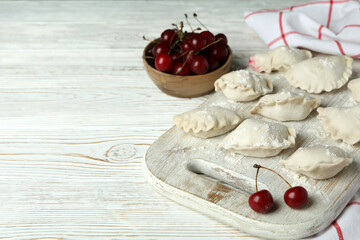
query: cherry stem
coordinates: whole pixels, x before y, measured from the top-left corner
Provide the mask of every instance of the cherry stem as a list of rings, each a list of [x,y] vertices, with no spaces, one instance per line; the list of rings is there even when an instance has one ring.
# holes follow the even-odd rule
[[[172,50],[176,47],[180,40],[181,39],[176,39],[172,45],[171,45],[169,49],[168,54],[170,54]]]
[[[176,72],[176,74],[180,73],[184,67],[186,63],[188,63],[191,56],[192,56],[193,52],[194,51],[189,51],[189,53],[186,60],[185,61],[182,66],[180,70],[179,68]],[[180,56],[182,56],[186,54],[186,53],[182,55]]]
[[[253,167],[258,169],[258,172],[260,168],[262,168],[270,171],[276,174],[289,185],[290,188],[292,188],[291,184],[283,178],[280,174],[273,170],[263,166],[256,164],[255,163]]]
[[[148,39],[144,36],[143,35],[143,40],[144,40],[156,43],[160,43],[161,41],[161,39],[157,39],[153,40]]]
[[[256,186],[256,192],[258,192],[258,186],[257,181],[260,168],[257,168],[256,176],[255,180]]]
[[[188,15],[186,13],[184,14],[187,22],[190,27],[191,31],[193,32],[194,31],[188,19]]]
[[[196,13],[193,13],[193,16],[198,23],[202,26],[208,31],[210,30],[203,24],[202,25],[202,21],[201,23],[200,20],[196,17],[198,17]]]
[[[193,55],[194,50],[190,50],[189,53],[190,56]],[[184,52],[180,55],[182,56],[186,55],[188,52]]]
[[[143,35],[143,40],[150,41],[150,42],[152,41],[148,39],[144,36]]]
[[[184,67],[187,62],[187,59],[183,64],[181,68],[176,71],[176,75],[182,71]]]
[[[205,46],[196,53],[197,54],[210,46],[211,46],[221,41],[223,39],[219,39]]]
[[[175,27],[176,27],[177,30],[179,30],[178,25],[173,23],[171,25]]]
[[[155,57],[150,56],[146,56],[143,58],[148,59],[155,59]]]
[[[189,53],[187,57],[180,70],[177,70],[176,73],[177,74],[182,71],[182,70],[186,63],[188,63],[190,58],[193,54],[194,51],[192,50],[190,51],[189,52]],[[180,56],[183,56],[187,53],[185,53]]]

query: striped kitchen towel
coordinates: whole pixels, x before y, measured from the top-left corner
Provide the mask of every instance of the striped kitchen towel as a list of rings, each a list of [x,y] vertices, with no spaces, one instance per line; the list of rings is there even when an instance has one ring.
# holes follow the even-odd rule
[[[280,9],[267,9],[251,12],[245,12],[245,21],[263,40],[270,48],[275,48],[279,46],[284,45],[295,47],[300,47],[323,53],[335,55],[347,55],[353,57],[360,58],[360,1],[342,0],[331,0],[329,1],[315,1]]]
[[[359,228],[360,222],[360,189],[353,198],[347,205],[343,211],[337,219],[328,227],[320,233],[312,237],[306,240],[351,240],[360,239],[360,226]]]

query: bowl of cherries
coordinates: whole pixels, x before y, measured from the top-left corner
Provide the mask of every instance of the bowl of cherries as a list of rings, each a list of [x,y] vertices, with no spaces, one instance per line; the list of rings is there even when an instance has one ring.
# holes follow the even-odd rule
[[[161,33],[161,37],[150,42],[145,48],[143,54],[143,60],[145,68],[149,76],[158,88],[166,94],[177,97],[188,98],[201,96],[213,91],[215,81],[230,70],[232,55],[231,50],[227,43],[227,38],[222,32],[215,35],[208,30],[203,31],[199,28],[194,29],[190,26],[191,30],[190,33],[184,30],[183,22],[180,22],[180,26],[173,24],[176,28],[166,30]],[[198,21],[196,13],[193,17]],[[202,26],[206,27],[199,22]],[[187,15],[185,15],[187,21]]]

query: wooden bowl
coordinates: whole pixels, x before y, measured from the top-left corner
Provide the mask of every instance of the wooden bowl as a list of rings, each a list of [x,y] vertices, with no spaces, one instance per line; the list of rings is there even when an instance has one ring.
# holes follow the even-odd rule
[[[146,70],[149,76],[158,88],[163,92],[171,96],[183,98],[187,98],[198,97],[206,94],[214,90],[214,82],[223,75],[229,71],[231,65],[232,55],[231,49],[228,46],[229,55],[226,61],[222,66],[215,70],[206,74],[200,75],[183,76],[179,76],[161,72],[155,69],[154,64],[154,60],[152,59],[145,58],[145,56],[151,56],[151,50],[156,44],[158,40],[153,40],[155,41],[149,43],[144,50],[143,55],[143,62]]]

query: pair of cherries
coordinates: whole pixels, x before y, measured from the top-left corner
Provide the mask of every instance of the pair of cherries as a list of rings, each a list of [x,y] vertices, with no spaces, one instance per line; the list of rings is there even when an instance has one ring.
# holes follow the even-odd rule
[[[284,200],[287,205],[292,208],[297,209],[301,208],[305,206],[308,200],[308,194],[305,188],[299,186],[293,187],[279,174],[273,170],[256,164],[252,167],[257,168],[256,179],[255,178],[256,186],[256,193],[252,194],[249,198],[248,202],[251,208],[255,211],[261,213],[267,213],[272,209],[273,205],[273,199],[271,194],[268,190],[264,190],[258,191],[257,180],[260,168],[262,168],[273,172],[279,176],[288,184],[290,188],[285,192],[284,196]]]

